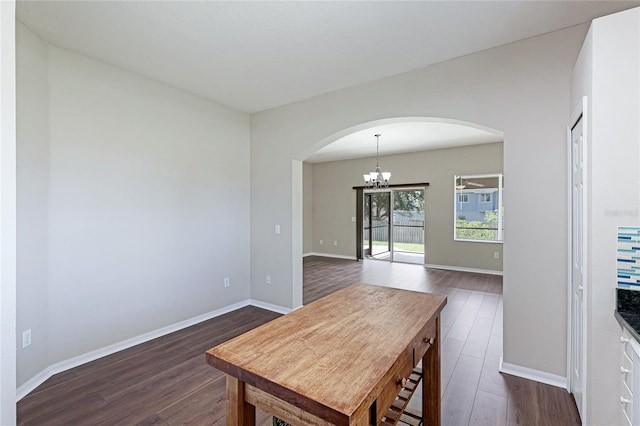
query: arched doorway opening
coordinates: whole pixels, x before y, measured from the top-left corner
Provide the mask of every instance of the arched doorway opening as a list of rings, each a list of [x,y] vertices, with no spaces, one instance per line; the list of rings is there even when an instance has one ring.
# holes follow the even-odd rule
[[[391,184],[431,183],[423,198],[426,206],[424,233],[427,250],[422,263],[428,266],[438,266],[472,270],[492,269],[501,271],[502,247],[473,247],[473,243],[453,243],[453,176],[484,173],[503,173],[502,143],[504,138],[503,132],[474,123],[445,118],[427,117],[399,117],[369,122],[347,128],[322,139],[294,158],[294,187],[299,189],[299,196],[294,195],[294,212],[299,213],[297,221],[299,248],[294,247],[294,263],[301,264],[301,258],[306,255],[319,255],[356,260],[358,215],[353,187],[364,185],[362,175],[376,166],[376,141],[373,134],[380,134],[380,166],[391,172]],[[475,257],[473,252],[483,252],[477,258],[499,260],[499,267],[494,267],[498,262],[473,263],[468,260]],[[461,255],[447,262],[444,252],[452,253],[457,250]],[[294,275],[294,283],[302,284],[302,266],[298,280]],[[439,243],[439,239],[446,240],[446,244]],[[499,259],[493,259],[497,250]],[[430,206],[440,207],[430,211]]]

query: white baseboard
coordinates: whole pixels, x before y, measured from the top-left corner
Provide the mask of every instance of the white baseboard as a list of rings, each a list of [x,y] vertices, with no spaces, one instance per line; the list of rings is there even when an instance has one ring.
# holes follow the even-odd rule
[[[568,382],[566,377],[561,376],[532,369],[516,365],[503,362],[503,358],[501,356],[499,370],[500,372],[531,380],[542,383],[565,389],[568,389]]]
[[[455,271],[468,272],[484,274],[497,275],[502,276],[504,271],[492,270],[481,269],[475,268],[470,268],[453,266],[443,265],[425,264],[424,267],[428,268],[448,270]]]
[[[260,308],[272,311],[278,313],[285,314],[289,313],[293,310],[292,309],[281,306],[268,303],[252,299],[250,301],[250,305]]]
[[[357,260],[356,256],[351,256],[334,254],[324,253],[312,252],[304,255],[305,257],[308,256],[316,256],[334,258],[350,260]]]
[[[16,394],[16,402],[19,401],[43,383],[48,379],[55,374],[59,373],[66,370],[66,368],[56,369],[56,365],[54,365],[46,368],[31,378],[17,389]]]
[[[59,373],[117,352],[182,329],[219,316],[250,305],[280,313],[289,313],[291,309],[258,301],[247,299],[219,309],[158,329],[84,354],[51,365],[30,379],[18,388],[16,392],[17,402],[24,397],[52,376]]]

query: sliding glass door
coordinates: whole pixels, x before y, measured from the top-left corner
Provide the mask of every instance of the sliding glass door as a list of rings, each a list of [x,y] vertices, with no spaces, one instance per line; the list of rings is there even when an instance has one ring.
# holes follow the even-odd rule
[[[372,192],[365,194],[364,201],[365,205],[364,210],[364,254],[370,256],[381,256],[390,255],[391,250],[390,229],[391,222],[390,220],[391,192]]]
[[[403,190],[374,191],[365,193],[363,199],[363,252],[364,256],[377,259],[420,264],[424,264],[424,190],[420,189]]]
[[[393,190],[393,205],[392,260],[400,262],[424,264],[425,261],[424,256],[425,217],[424,202],[424,190],[408,189],[410,190]]]

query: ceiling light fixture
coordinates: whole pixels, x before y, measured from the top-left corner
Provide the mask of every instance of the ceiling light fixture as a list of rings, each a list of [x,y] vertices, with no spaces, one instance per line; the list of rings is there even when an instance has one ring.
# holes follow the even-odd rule
[[[375,134],[376,140],[376,167],[375,171],[363,175],[365,183],[365,187],[375,189],[388,187],[391,174],[390,172],[381,172],[380,170],[378,158],[379,154],[379,140],[380,134]]]

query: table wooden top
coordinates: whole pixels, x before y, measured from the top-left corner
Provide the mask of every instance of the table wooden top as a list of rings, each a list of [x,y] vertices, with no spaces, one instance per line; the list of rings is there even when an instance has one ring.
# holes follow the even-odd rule
[[[365,404],[370,404],[371,393],[379,387],[381,379],[425,325],[437,317],[446,304],[446,298],[442,296],[359,283],[341,290],[239,336],[207,351],[207,363],[247,383],[307,410],[330,411],[337,418],[349,418]]]

